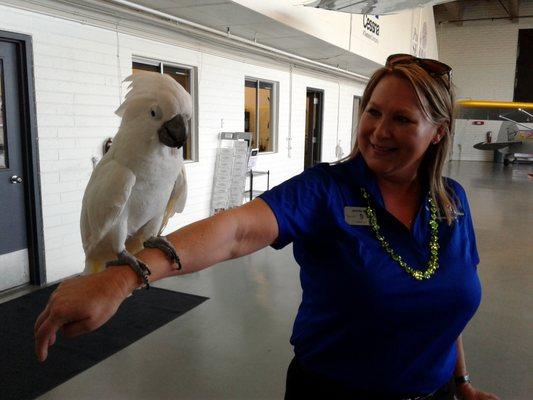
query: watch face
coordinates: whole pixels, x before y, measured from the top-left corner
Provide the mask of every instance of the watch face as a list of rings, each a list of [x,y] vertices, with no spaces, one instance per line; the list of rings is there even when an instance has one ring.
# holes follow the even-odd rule
[[[463,376],[456,376],[454,379],[454,380],[457,386],[458,385],[466,383],[470,383],[471,381],[469,375],[465,375]]]

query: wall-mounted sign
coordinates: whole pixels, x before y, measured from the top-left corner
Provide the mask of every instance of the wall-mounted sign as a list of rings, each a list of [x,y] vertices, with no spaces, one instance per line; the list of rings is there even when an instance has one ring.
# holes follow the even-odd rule
[[[363,14],[363,35],[377,44],[379,41],[380,30],[379,17],[378,15],[371,15]]]

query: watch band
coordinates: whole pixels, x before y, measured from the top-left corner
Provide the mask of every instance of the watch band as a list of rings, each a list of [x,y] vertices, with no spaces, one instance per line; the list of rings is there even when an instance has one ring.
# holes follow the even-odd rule
[[[464,374],[466,375],[456,376],[454,377],[454,381],[456,385],[459,385],[467,383],[471,383],[471,380],[468,374]]]

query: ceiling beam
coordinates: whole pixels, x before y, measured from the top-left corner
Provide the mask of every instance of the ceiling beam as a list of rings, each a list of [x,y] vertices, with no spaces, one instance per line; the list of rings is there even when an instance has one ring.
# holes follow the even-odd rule
[[[462,20],[464,11],[464,6],[461,1],[455,1],[451,2],[448,2],[443,4],[443,5],[450,17],[450,20],[455,20],[454,24],[458,26],[462,26],[464,24],[459,20]]]
[[[518,22],[519,12],[519,0],[508,0],[509,13],[510,15],[511,21],[516,22]]]

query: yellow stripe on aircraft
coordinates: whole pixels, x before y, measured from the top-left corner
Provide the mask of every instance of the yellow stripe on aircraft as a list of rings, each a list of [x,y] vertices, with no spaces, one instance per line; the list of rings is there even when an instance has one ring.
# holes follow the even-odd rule
[[[481,108],[501,108],[516,109],[520,108],[525,109],[533,109],[533,103],[523,102],[510,102],[502,101],[480,100],[458,100],[457,104],[462,107],[467,107],[472,108],[476,107]]]

